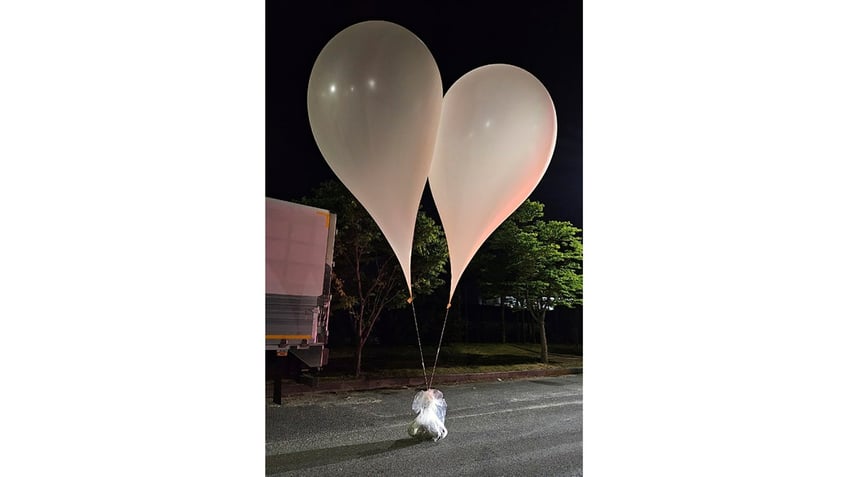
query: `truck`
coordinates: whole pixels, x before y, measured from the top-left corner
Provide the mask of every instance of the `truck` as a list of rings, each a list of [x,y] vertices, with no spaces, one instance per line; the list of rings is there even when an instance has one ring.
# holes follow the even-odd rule
[[[294,357],[308,367],[320,369],[327,364],[329,351],[327,345],[331,298],[331,283],[336,225],[336,215],[327,210],[297,203],[266,197],[266,329],[265,340],[266,352],[276,352],[276,357]]]

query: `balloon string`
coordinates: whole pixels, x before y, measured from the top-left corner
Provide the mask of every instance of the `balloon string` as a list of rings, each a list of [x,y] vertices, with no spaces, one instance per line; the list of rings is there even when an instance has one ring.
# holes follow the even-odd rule
[[[430,380],[428,384],[427,383],[427,388],[430,389],[434,378],[439,355],[442,344],[444,334],[446,326],[447,319],[450,307],[450,304],[448,304],[445,315],[438,345],[436,353],[432,372]],[[425,377],[426,380],[426,374]]]
[[[412,306],[412,312],[414,320],[416,333],[419,349],[424,380],[425,384],[427,383],[427,379],[426,368],[423,355],[423,350],[421,342],[415,309],[414,304],[411,296],[408,301]]]

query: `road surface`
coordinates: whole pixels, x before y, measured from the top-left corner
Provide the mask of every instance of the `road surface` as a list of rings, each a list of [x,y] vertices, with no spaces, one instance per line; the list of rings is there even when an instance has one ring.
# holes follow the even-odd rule
[[[449,434],[439,442],[412,440],[405,431],[414,416],[410,407],[416,389],[368,391],[332,394],[325,393],[285,398],[282,405],[266,402],[266,475],[384,476],[423,474],[470,476],[582,476],[582,374],[557,377],[445,386],[433,386],[443,391],[448,405],[446,424]]]

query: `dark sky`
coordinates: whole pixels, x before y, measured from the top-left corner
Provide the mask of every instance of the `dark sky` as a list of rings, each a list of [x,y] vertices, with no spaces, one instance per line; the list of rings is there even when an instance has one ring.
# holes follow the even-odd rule
[[[322,180],[334,177],[319,151],[311,133],[306,106],[307,85],[313,64],[321,50],[334,35],[350,25],[367,20],[387,20],[403,26],[421,39],[431,52],[440,70],[444,92],[467,71],[487,64],[505,63],[520,67],[537,77],[550,92],[557,112],[558,130],[556,147],[548,170],[530,198],[545,203],[546,218],[567,220],[582,228],[582,2],[528,1],[517,2],[469,1],[321,1],[302,2],[268,1],[266,12],[266,196],[293,201],[305,195]],[[429,209],[433,201],[427,188],[422,200]]]

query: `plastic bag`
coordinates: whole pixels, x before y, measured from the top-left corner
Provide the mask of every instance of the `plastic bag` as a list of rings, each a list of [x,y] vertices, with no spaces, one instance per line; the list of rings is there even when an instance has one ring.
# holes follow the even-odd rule
[[[414,397],[412,405],[412,410],[417,414],[415,418],[408,428],[408,432],[410,436],[424,439],[431,438],[434,442],[446,437],[448,432],[444,424],[447,406],[442,392],[436,389],[420,390]]]

